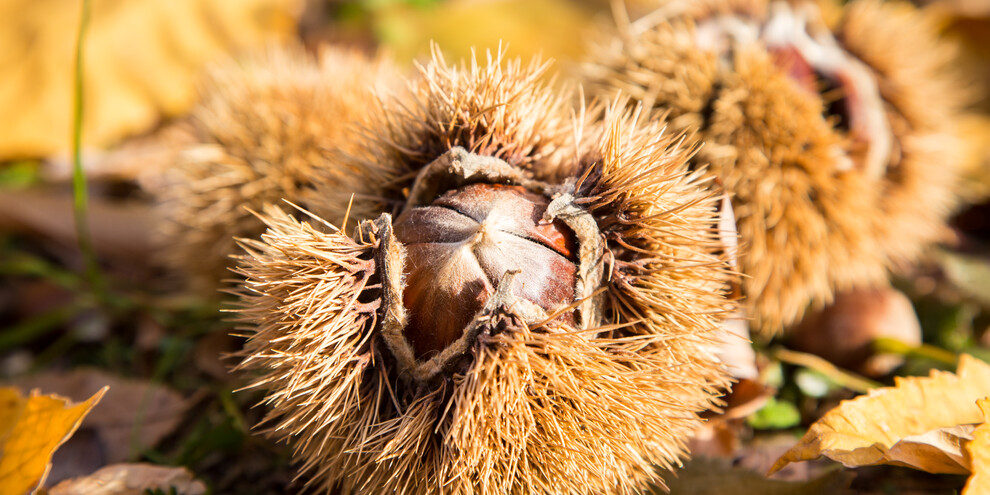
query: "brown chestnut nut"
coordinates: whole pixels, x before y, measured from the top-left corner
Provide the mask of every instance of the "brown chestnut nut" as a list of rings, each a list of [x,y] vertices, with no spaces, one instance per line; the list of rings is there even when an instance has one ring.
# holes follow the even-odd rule
[[[833,303],[820,310],[808,314],[799,325],[792,329],[789,344],[792,348],[820,356],[838,366],[873,377],[884,377],[904,362],[901,356],[878,352],[873,346],[874,340],[882,338],[892,338],[914,347],[922,343],[922,332],[919,320],[910,299],[903,293],[891,288],[853,290],[838,293]]]
[[[403,304],[410,315],[404,333],[415,351],[416,359],[424,359],[442,350],[458,339],[495,291],[505,272],[519,270],[520,274],[513,279],[512,291],[516,297],[533,302],[549,313],[573,302],[577,262],[575,234],[560,220],[544,221],[549,199],[520,186],[478,183],[447,191],[430,204],[409,209],[398,218],[394,226],[395,238],[404,245],[407,255]],[[565,312],[560,317],[573,323],[573,313]]]

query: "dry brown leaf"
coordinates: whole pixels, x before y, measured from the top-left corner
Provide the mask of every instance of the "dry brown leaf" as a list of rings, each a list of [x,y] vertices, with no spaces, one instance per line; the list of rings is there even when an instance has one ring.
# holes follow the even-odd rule
[[[78,233],[75,226],[72,195],[70,191],[56,191],[37,189],[24,190],[4,190],[0,195],[0,231],[11,230],[53,241],[64,246],[76,246]],[[147,262],[151,246],[151,230],[155,227],[150,206],[132,201],[128,202],[112,201],[98,197],[91,197],[89,203],[87,217],[95,251],[102,256],[113,259],[120,258]]]
[[[964,448],[973,438],[973,433],[978,425],[972,424],[965,424],[951,427],[939,428],[922,434],[905,437],[892,446],[888,451],[886,455],[889,464],[906,466],[932,473],[959,474],[967,474],[971,471],[969,461],[964,452]]]
[[[734,419],[724,420],[720,418],[710,419],[693,433],[692,437],[688,441],[688,450],[693,457],[708,457],[727,458],[732,456],[740,449],[742,434],[746,427],[743,419]]]
[[[961,495],[976,495],[990,493],[990,398],[983,398],[977,403],[984,417],[984,424],[977,427],[973,434],[974,438],[966,447],[971,462],[972,476],[968,479]]]
[[[43,484],[51,467],[50,461],[54,452],[73,434],[92,407],[99,402],[108,389],[104,386],[91,397],[83,402],[74,405],[64,398],[54,395],[42,395],[35,389],[27,399],[23,397],[17,387],[0,388],[0,493],[15,495],[30,493]]]
[[[187,119],[178,119],[150,133],[128,139],[108,150],[89,149],[82,154],[82,164],[88,182],[135,181],[143,190],[151,192],[164,187],[162,169],[175,165],[184,149],[196,143],[192,128]],[[64,183],[72,181],[73,169],[72,155],[66,151],[47,157],[42,163],[41,176],[47,183]]]
[[[195,98],[195,79],[203,64],[235,49],[283,39],[293,34],[302,0],[128,0],[92,0],[91,20],[84,46],[84,98],[86,108],[83,132],[85,143],[103,146],[125,136],[150,129],[163,115],[176,115],[190,106]],[[74,49],[81,8],[81,0],[13,0],[0,3],[0,67],[5,75],[0,81],[0,121],[4,122],[4,132],[0,134],[0,160],[26,156],[42,156],[68,148],[71,125]]]
[[[142,449],[151,447],[173,431],[183,421],[187,403],[180,394],[164,386],[142,381],[121,378],[101,371],[81,369],[66,373],[46,373],[17,380],[15,384],[24,388],[38,388],[52,391],[73,398],[90,393],[99,386],[110,385],[110,390],[94,414],[87,417],[76,436],[59,451],[52,476],[53,482],[91,472],[94,467],[125,461]]]
[[[848,467],[884,464],[902,465],[935,473],[967,474],[969,468],[949,459],[963,459],[959,445],[965,442],[963,428],[949,431],[953,427],[984,422],[984,417],[976,404],[977,400],[990,396],[990,365],[963,354],[956,374],[933,370],[929,377],[896,378],[895,386],[872,390],[868,395],[844,402],[813,424],[801,440],[778,460],[770,470],[771,474],[789,463],[813,459],[823,455]],[[939,458],[930,456],[934,450],[939,451]]]
[[[49,490],[49,495],[145,495],[148,490],[160,490],[165,493],[173,493],[177,495],[201,495],[206,493],[206,486],[195,478],[189,470],[181,467],[167,467],[136,463],[134,464],[117,464],[105,467],[89,475],[64,481]]]
[[[670,490],[670,495],[834,495],[850,493],[847,488],[854,476],[852,473],[835,470],[811,480],[794,482],[768,479],[760,474],[741,468],[732,466],[729,459],[711,459],[702,457],[691,460],[673,476],[668,476],[664,479]],[[661,490],[655,489],[650,493],[661,494]]]

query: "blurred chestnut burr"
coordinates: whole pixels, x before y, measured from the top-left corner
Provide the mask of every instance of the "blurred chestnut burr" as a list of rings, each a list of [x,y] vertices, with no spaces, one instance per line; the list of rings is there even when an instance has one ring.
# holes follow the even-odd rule
[[[501,53],[449,66],[437,52],[402,93],[379,99],[358,145],[369,152],[340,165],[380,189],[353,197],[349,218],[361,221],[352,229],[303,222],[272,206],[262,216],[270,229],[258,240],[245,240],[237,271],[243,276],[238,317],[248,339],[240,368],[261,374],[254,386],[266,390],[268,434],[291,442],[304,479],[318,492],[356,493],[629,493],[660,481],[655,467],[670,468],[684,456],[685,441],[702,422],[699,416],[727,385],[724,367],[714,353],[723,318],[734,308],[726,296],[730,270],[719,239],[717,201],[697,172],[687,170],[689,152],[678,138],[622,109],[569,108],[574,95],[545,81],[547,64],[503,60]],[[325,204],[339,204],[332,217],[343,218],[352,190],[339,185],[320,188]]]
[[[316,183],[349,183],[354,178],[337,165],[344,155],[362,152],[355,146],[357,129],[367,116],[373,89],[386,84],[393,70],[384,62],[372,60],[357,52],[327,47],[316,58],[299,47],[271,47],[267,51],[217,63],[209,70],[201,87],[201,100],[189,116],[188,130],[191,136],[182,143],[177,162],[164,169],[152,192],[157,196],[157,208],[162,219],[158,243],[165,262],[204,294],[213,293],[229,275],[230,256],[238,251],[234,238],[260,236],[265,227],[250,210],[260,211],[265,204],[286,201],[307,206]]]
[[[940,38],[934,17],[906,3],[857,0],[823,14],[816,3],[798,1],[708,0],[700,2],[667,2],[653,14],[619,26],[617,34],[599,45],[583,69],[583,76],[594,94],[611,95],[619,90],[651,108],[658,119],[664,115],[675,132],[697,130],[695,139],[703,145],[691,164],[722,182],[732,198],[741,239],[740,271],[744,274],[743,291],[757,330],[769,336],[799,321],[804,312],[830,303],[836,291],[885,286],[888,274],[915,260],[927,246],[946,237],[945,218],[954,207],[956,176],[963,160],[956,127],[966,92],[952,69],[953,46]]]

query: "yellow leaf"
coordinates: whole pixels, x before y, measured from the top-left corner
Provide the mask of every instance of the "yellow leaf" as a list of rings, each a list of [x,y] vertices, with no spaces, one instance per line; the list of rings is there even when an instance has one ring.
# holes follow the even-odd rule
[[[125,136],[151,129],[163,115],[174,115],[188,108],[194,101],[196,78],[203,64],[233,50],[292,36],[302,0],[92,0],[91,19],[84,46],[84,141],[92,145],[107,145]],[[0,71],[0,119],[4,124],[0,139],[0,160],[26,156],[41,156],[68,149],[71,126],[75,37],[78,30],[81,0],[8,0],[0,3]]]
[[[578,60],[592,31],[594,11],[589,4],[564,0],[507,0],[481,1],[455,0],[441,2],[426,8],[418,8],[405,2],[394,2],[376,12],[375,28],[383,44],[388,47],[399,61],[428,55],[430,42],[436,42],[451,61],[469,57],[474,46],[483,57],[486,48],[495,51],[501,42],[511,56],[521,56],[524,60],[538,54],[546,58],[574,61]]]
[[[900,465],[910,467],[932,473],[959,474],[968,474],[970,470],[969,460],[964,452],[964,448],[972,439],[976,425],[970,424],[964,424],[951,427],[940,428],[918,435],[914,435],[903,438],[892,446],[885,455],[887,464]]]
[[[902,465],[931,472],[965,474],[969,472],[966,457],[960,452],[967,439],[966,428],[952,428],[962,425],[982,423],[984,418],[976,404],[977,400],[990,396],[990,365],[963,354],[956,374],[933,370],[929,377],[897,378],[893,387],[872,390],[868,395],[844,402],[813,424],[801,440],[778,460],[770,470],[771,475],[789,463],[813,459],[823,455],[848,467],[882,464]]]
[[[965,447],[970,457],[973,475],[968,479],[961,495],[976,495],[990,493],[990,424],[986,423],[990,420],[990,398],[985,398],[978,401],[978,405],[984,417],[984,423],[975,429],[973,441]]]
[[[43,484],[50,467],[50,460],[55,450],[71,436],[85,416],[107,391],[105,387],[83,403],[72,404],[66,399],[52,395],[40,395],[36,389],[26,400],[16,388],[0,388],[0,493],[14,495],[28,494]]]

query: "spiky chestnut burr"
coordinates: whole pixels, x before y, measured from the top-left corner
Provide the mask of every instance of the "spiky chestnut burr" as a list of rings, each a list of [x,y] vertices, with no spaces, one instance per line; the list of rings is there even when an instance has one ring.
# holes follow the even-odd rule
[[[374,199],[352,209],[372,212],[350,235],[327,226],[317,229],[270,206],[263,216],[270,229],[260,240],[245,240],[238,270],[245,278],[238,312],[248,336],[241,367],[263,374],[255,385],[267,391],[269,434],[293,442],[297,459],[312,489],[351,493],[629,493],[657,480],[656,466],[669,468],[684,455],[684,444],[727,380],[713,352],[721,318],[731,307],[724,295],[728,271],[718,238],[716,200],[685,166],[689,152],[654,126],[640,126],[632,116],[614,111],[600,127],[569,118],[568,97],[540,81],[546,66],[503,62],[499,56],[453,68],[435,56],[405,94],[383,101],[364,144],[376,159],[349,165],[351,170],[372,167],[396,177]]]
[[[740,263],[745,294],[757,328],[770,335],[797,321],[808,308],[829,303],[837,290],[884,285],[889,272],[914,259],[925,246],[941,238],[943,222],[953,203],[952,182],[959,159],[953,129],[960,91],[948,68],[951,48],[937,36],[932,20],[908,5],[862,0],[845,6],[834,30],[823,22],[815,5],[807,2],[769,2],[758,0],[714,0],[687,5],[677,15],[658,21],[654,15],[620,28],[620,33],[599,48],[583,72],[593,93],[610,94],[619,89],[667,116],[675,130],[698,129],[697,138],[705,143],[693,162],[698,166],[706,165],[732,195],[743,247]]]
[[[161,221],[160,250],[167,265],[188,278],[193,287],[212,294],[228,275],[229,256],[237,251],[235,237],[258,237],[265,227],[250,211],[284,200],[309,206],[313,188],[319,183],[346,183],[351,178],[336,165],[343,155],[361,152],[353,146],[354,128],[364,121],[374,87],[387,85],[391,70],[385,62],[371,60],[359,53],[329,47],[313,58],[300,47],[273,47],[264,52],[218,63],[207,73],[201,89],[201,101],[191,113],[188,124],[194,137],[178,155],[180,160],[163,171],[162,184],[155,189]],[[326,212],[314,206],[314,212]]]

